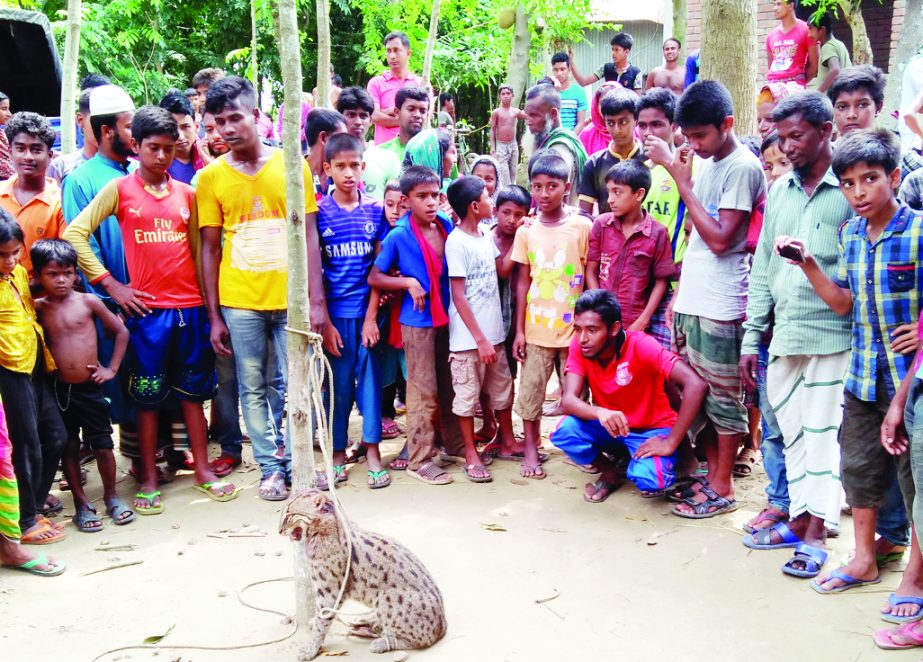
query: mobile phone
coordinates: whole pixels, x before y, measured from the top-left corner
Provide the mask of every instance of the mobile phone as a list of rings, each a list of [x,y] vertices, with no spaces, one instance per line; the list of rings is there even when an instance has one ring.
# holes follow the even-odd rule
[[[804,258],[800,249],[792,245],[785,245],[780,248],[778,252],[781,257],[800,263],[804,263]]]

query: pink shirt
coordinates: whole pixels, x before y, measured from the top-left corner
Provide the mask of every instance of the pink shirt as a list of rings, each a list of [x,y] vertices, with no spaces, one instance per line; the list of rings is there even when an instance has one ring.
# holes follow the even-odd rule
[[[417,86],[422,85],[422,78],[409,72],[405,78],[395,77],[389,69],[382,74],[371,79],[366,88],[381,111],[386,111],[395,107],[395,97],[398,90],[408,85]],[[380,144],[396,137],[399,132],[399,127],[385,127],[375,124],[374,131],[374,144]]]
[[[774,82],[795,81],[805,86],[805,69],[811,44],[808,25],[805,21],[799,19],[790,31],[784,32],[781,26],[775,27],[768,35],[766,41],[767,51],[772,54],[772,63],[767,74],[767,81]]]

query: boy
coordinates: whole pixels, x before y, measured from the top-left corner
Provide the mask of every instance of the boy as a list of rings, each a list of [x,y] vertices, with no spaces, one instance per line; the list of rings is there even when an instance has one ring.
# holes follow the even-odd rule
[[[371,297],[367,279],[380,242],[388,231],[381,203],[359,192],[358,187],[362,179],[364,142],[353,135],[340,132],[329,137],[325,149],[324,173],[333,180],[334,190],[318,204],[318,220],[329,323],[326,330],[324,346],[331,365],[334,392],[333,449],[333,466],[336,484],[347,480],[345,461],[349,420],[353,405],[357,402],[362,420],[362,444],[365,448],[368,464],[368,484],[373,490],[390,485],[390,477],[381,465],[379,446],[382,437],[380,377],[376,359],[371,349],[378,342],[379,334],[377,323],[378,297]],[[326,489],[326,475],[319,473],[320,489]]]
[[[815,14],[811,18],[808,25],[810,39],[820,45],[817,75],[809,82],[808,87],[824,93],[835,81],[841,70],[852,66],[848,47],[833,35],[832,23],[833,15],[829,12],[825,12],[819,15]]]
[[[493,214],[493,205],[483,181],[474,177],[461,177],[449,186],[447,193],[450,204],[461,220],[446,241],[446,256],[451,284],[452,300],[449,312],[450,352],[449,362],[455,388],[453,412],[458,416],[466,448],[465,475],[473,482],[489,482],[492,478],[475,446],[474,413],[482,388],[486,393],[489,406],[495,414],[499,430],[498,445],[511,449],[515,444],[512,425],[513,388],[511,375],[503,346],[504,334],[502,311],[497,277],[509,274],[513,266],[512,261],[502,256],[490,237],[478,225]],[[525,446],[520,472],[522,476],[540,479],[546,477],[540,465],[537,448]]]
[[[856,65],[842,70],[827,91],[827,95],[833,106],[835,124],[838,136],[842,137],[855,130],[872,128],[876,118],[883,108],[885,77],[881,70],[870,65]]]
[[[448,364],[448,321],[449,282],[444,250],[446,238],[452,230],[451,221],[438,211],[442,181],[435,172],[423,166],[407,167],[401,178],[401,191],[408,201],[409,213],[401,218],[383,242],[368,279],[369,285],[380,290],[403,292],[400,317],[402,338],[407,368],[407,418],[408,474],[432,486],[452,483],[452,477],[435,462],[437,430],[433,422],[437,411],[443,446],[448,455],[458,457],[464,454],[464,446],[457,420],[452,411],[453,390],[451,376],[444,366]],[[396,267],[400,275],[388,275]]]
[[[12,215],[23,230],[25,241],[20,262],[27,272],[31,280],[35,280],[29,250],[36,241],[43,238],[55,238],[60,236],[65,227],[61,201],[61,192],[57,184],[46,176],[50,161],[51,150],[55,139],[55,131],[45,117],[31,112],[17,112],[4,128],[11,147],[11,157],[15,173],[13,177],[0,183],[0,206]]]
[[[525,118],[523,111],[517,108],[512,108],[513,90],[508,84],[502,84],[499,89],[500,106],[492,111],[490,121],[490,154],[500,163],[500,187],[507,186],[516,182],[516,172],[519,162],[519,149],[517,140],[518,126],[518,121]]]
[[[592,85],[596,80],[616,81],[628,90],[638,92],[642,89],[643,77],[640,68],[630,64],[629,57],[633,44],[633,38],[628,32],[617,32],[610,41],[612,56],[612,62],[603,64],[592,74],[588,76],[583,76],[572,66],[573,77],[582,86]]]
[[[7,423],[13,447],[13,468],[18,483],[19,521],[23,544],[48,544],[64,539],[63,532],[40,513],[50,489],[67,436],[47,375],[56,366],[44,342],[42,327],[38,324],[25,270],[18,264],[24,240],[23,231],[7,211],[0,209],[0,397],[6,404]]]
[[[216,389],[215,363],[207,314],[198,282],[194,254],[197,248],[194,189],[172,179],[167,172],[179,134],[177,122],[168,111],[151,105],[138,111],[132,122],[132,145],[139,158],[138,171],[109,183],[67,229],[64,236],[77,250],[79,266],[91,284],[101,285],[125,312],[131,340],[127,363],[129,395],[136,405],[141,455],[141,484],[134,501],[135,511],[143,515],[162,514],[164,507],[157,484],[155,457],[157,441],[158,413],[171,389],[180,401],[192,451],[195,475],[195,489],[215,501],[227,501],[237,497],[237,489],[229,482],[218,480],[208,465],[206,427],[202,403],[213,397]],[[109,215],[115,217],[121,230],[130,285],[119,282],[104,268],[91,249],[89,238]]]
[[[629,160],[617,164],[610,169],[606,177],[611,212],[596,217],[590,232],[586,282],[588,289],[605,289],[615,293],[621,309],[621,322],[628,331],[647,331],[654,312],[664,297],[670,280],[676,275],[669,238],[664,226],[656,222],[642,206],[651,185],[651,175],[647,168],[637,161]]]
[[[737,509],[730,475],[742,435],[748,432],[747,413],[740,400],[741,380],[738,363],[747,296],[749,256],[745,249],[748,224],[754,205],[764,195],[765,183],[759,159],[735,139],[732,101],[726,88],[718,82],[701,80],[687,88],[676,107],[676,120],[689,144],[676,152],[668,162],[665,154],[655,155],[653,161],[665,167],[677,185],[693,227],[683,264],[683,271],[673,301],[672,338],[677,351],[710,386],[704,409],[708,422],[700,421],[695,432],[710,428],[699,438],[708,460],[707,492],[695,484],[677,494],[683,501],[672,511],[678,516],[696,518],[710,517]],[[702,160],[693,183],[692,172],[693,151]]]
[[[187,184],[191,183],[197,171],[205,167],[205,162],[199,153],[199,145],[194,111],[190,102],[184,95],[178,92],[167,93],[158,105],[172,114],[179,127],[179,138],[177,142],[173,161],[168,171],[171,178]]]
[[[600,103],[600,111],[611,139],[607,148],[591,155],[584,166],[579,188],[579,202],[580,210],[589,214],[593,214],[594,206],[598,206],[598,214],[604,214],[610,211],[606,181],[606,176],[612,166],[626,159],[634,159],[643,163],[646,159],[640,143],[635,140],[636,112],[636,95],[623,90],[615,90],[604,96]]]
[[[95,458],[103,486],[103,500],[114,525],[124,525],[134,520],[136,514],[119,499],[116,489],[116,470],[108,403],[104,397],[101,385],[115,377],[126,351],[129,339],[128,330],[118,317],[106,308],[98,297],[72,290],[77,278],[77,253],[68,242],[58,239],[44,239],[37,242],[31,250],[36,276],[45,293],[44,297],[36,301],[36,312],[45,332],[49,349],[57,365],[54,386],[55,398],[68,433],[63,459],[63,471],[71,489],[75,507],[74,523],[79,531],[91,533],[102,530],[102,521],[80,483],[80,433]],[[98,363],[96,322],[115,338],[113,355],[107,367]]]
[[[775,17],[780,23],[768,33],[766,40],[766,49],[768,60],[768,68],[767,79],[770,83],[792,81],[796,82],[802,87],[816,75],[819,55],[819,51],[816,41],[811,39],[807,23],[796,17],[794,0],[773,0],[772,4]]]
[[[385,195],[385,188],[388,182],[399,177],[401,170],[401,162],[395,154],[368,143],[363,154],[364,171],[362,181],[364,185],[363,193],[381,201]],[[374,109],[374,103],[372,97],[363,87],[346,87],[341,91],[336,103],[336,110],[345,117],[347,132],[357,137],[365,143]]]
[[[792,170],[793,167],[781,149],[779,137],[778,133],[774,131],[762,142],[760,150],[763,166],[767,181],[767,188],[771,188],[775,181]]]
[[[514,357],[523,364],[520,380],[520,393],[516,406],[517,412],[523,420],[526,449],[537,447],[540,442],[540,426],[547,383],[556,365],[563,366],[573,332],[574,304],[583,290],[590,221],[562,203],[569,192],[569,166],[563,158],[551,152],[543,152],[532,158],[529,170],[532,196],[538,206],[538,215],[531,225],[523,225],[517,230],[512,251],[512,260],[520,265],[517,270],[516,313],[516,336],[513,346]]]
[[[530,193],[522,187],[514,184],[500,189],[496,199],[496,223],[492,229],[491,234],[495,245],[504,259],[511,253],[517,231],[529,214],[531,203]],[[511,373],[515,380],[517,369],[517,363],[512,353],[512,345],[515,338],[516,326],[514,320],[516,307],[515,296],[517,285],[517,271],[515,268],[508,277],[498,277],[505,336],[505,348]]]
[[[570,59],[567,53],[560,52],[553,55],[551,61],[553,75],[560,85],[559,90],[561,97],[561,124],[566,128],[571,130],[578,135],[585,125],[586,119],[586,112],[589,107],[584,89],[578,85],[572,85]]]
[[[783,236],[776,239],[776,252],[800,267],[818,294],[835,313],[853,318],[851,358],[846,378],[843,422],[840,432],[840,471],[848,502],[852,507],[857,553],[842,567],[811,583],[814,589],[824,594],[880,582],[875,552],[875,530],[877,509],[891,484],[892,463],[896,463],[899,481],[909,512],[914,498],[913,478],[908,453],[896,454],[887,446],[882,446],[878,435],[891,401],[907,373],[911,370],[919,343],[915,321],[919,318],[923,299],[916,285],[923,277],[919,248],[923,242],[923,218],[898,201],[894,194],[900,179],[900,147],[893,134],[884,130],[861,130],[838,142],[831,165],[843,192],[857,216],[840,227],[839,235],[839,261],[835,278],[827,276],[801,240]],[[894,594],[917,595],[923,588],[923,577],[915,571],[916,585]],[[916,552],[911,559],[907,572],[923,563]]]

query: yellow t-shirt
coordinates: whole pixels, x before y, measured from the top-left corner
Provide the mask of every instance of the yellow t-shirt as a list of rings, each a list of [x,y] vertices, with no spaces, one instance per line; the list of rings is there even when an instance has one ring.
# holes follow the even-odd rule
[[[525,325],[525,334],[527,343],[550,348],[568,347],[573,334],[574,308],[577,299],[584,289],[584,278],[589,234],[592,224],[588,219],[573,211],[562,225],[548,228],[537,220],[528,225],[523,225],[517,230],[512,251],[512,260],[518,263],[528,265],[532,281],[527,298]]]
[[[42,327],[38,323],[34,304],[29,287],[29,278],[23,265],[16,265],[9,278],[0,279],[0,366],[13,372],[31,374],[36,364],[40,341],[44,354],[46,371],[55,370],[55,364],[45,344]]]
[[[252,310],[283,310],[287,308],[287,274],[288,266],[285,185],[283,152],[276,149],[266,164],[253,176],[243,174],[228,164],[224,158],[220,158],[199,172],[196,193],[199,227],[221,227],[224,231],[224,248],[219,273],[219,301],[222,306]],[[317,211],[312,184],[313,178],[305,161],[304,170],[306,186],[305,213],[309,214]]]

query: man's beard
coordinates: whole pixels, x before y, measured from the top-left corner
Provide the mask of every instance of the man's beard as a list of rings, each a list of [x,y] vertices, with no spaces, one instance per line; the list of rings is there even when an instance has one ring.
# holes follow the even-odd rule
[[[554,123],[551,117],[547,116],[546,117],[545,125],[541,131],[533,134],[535,145],[538,146],[542,145],[550,133],[555,127]]]
[[[112,151],[126,159],[134,154],[133,150],[123,141],[118,133],[115,133],[113,138]]]

